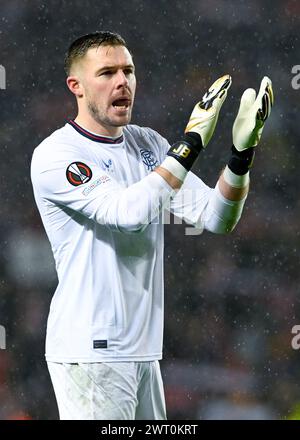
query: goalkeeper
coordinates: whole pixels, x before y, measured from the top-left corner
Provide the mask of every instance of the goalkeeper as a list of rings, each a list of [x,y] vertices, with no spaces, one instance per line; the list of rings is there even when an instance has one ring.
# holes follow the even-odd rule
[[[195,106],[182,137],[172,146],[154,130],[130,124],[136,86],[135,67],[131,55],[122,36],[109,32],[99,32],[80,37],[71,44],[65,62],[68,87],[77,100],[78,115],[49,136],[35,149],[32,160],[31,175],[35,199],[54,254],[59,282],[52,300],[47,325],[46,358],[57,401],[61,419],[150,419],[155,420],[167,418],[159,361],[162,357],[163,325],[163,224],[160,220],[163,209],[168,209],[191,225],[217,233],[228,233],[234,228],[240,217],[248,191],[249,173],[265,122],[270,114],[273,98],[271,80],[264,76],[257,97],[254,89],[247,89],[242,96],[239,110],[233,125],[233,142],[230,158],[214,188],[210,188],[198,177],[190,171],[202,150],[206,148],[213,134],[221,107],[231,84],[229,74],[219,78]]]

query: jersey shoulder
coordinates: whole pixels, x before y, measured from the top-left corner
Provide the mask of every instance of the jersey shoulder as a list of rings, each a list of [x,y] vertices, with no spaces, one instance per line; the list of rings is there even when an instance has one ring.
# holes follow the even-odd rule
[[[74,130],[67,123],[65,126],[55,131],[41,142],[34,150],[32,156],[30,167],[31,178],[33,182],[37,182],[43,173],[54,170],[67,168],[67,166],[73,163],[91,163],[89,154],[86,148],[82,148],[82,146],[74,136]]]
[[[87,151],[80,144],[73,129],[67,123],[66,125],[58,129],[46,138],[35,148],[33,152],[31,164],[39,163],[52,162],[58,159],[66,158],[79,157],[83,158],[87,155]]]
[[[47,155],[47,153],[53,155],[53,151],[57,152],[58,151],[76,151],[80,150],[80,145],[78,145],[78,138],[76,138],[76,135],[70,126],[68,124],[56,130],[42,141],[34,150],[34,154],[43,154]]]

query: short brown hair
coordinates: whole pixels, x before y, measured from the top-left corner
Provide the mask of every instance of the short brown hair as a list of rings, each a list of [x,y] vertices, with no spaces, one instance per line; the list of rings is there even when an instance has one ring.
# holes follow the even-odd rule
[[[113,32],[105,31],[101,31],[81,36],[71,43],[67,52],[65,59],[64,66],[67,76],[70,75],[71,68],[73,63],[77,60],[84,57],[88,50],[93,47],[99,47],[100,45],[113,46],[123,46],[127,47],[125,40],[118,34]]]

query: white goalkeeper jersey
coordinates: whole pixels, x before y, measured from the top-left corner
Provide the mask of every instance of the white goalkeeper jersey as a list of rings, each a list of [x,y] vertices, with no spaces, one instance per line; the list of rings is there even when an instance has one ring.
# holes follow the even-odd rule
[[[31,168],[31,175],[35,199],[53,251],[58,277],[58,285],[51,303],[47,326],[46,347],[46,360],[57,362],[149,361],[162,358],[164,300],[163,263],[164,237],[161,213],[166,206],[179,217],[200,228],[214,229],[213,222],[224,223],[228,220],[215,212],[213,197],[221,197],[193,174],[189,173],[181,190],[176,194],[163,178],[152,171],[163,161],[170,146],[166,140],[153,130],[132,125],[125,126],[122,136],[115,139],[103,137],[87,131],[73,121],[69,121],[66,125],[45,139],[34,151]],[[182,198],[184,188],[197,190],[197,197]],[[236,208],[233,222],[238,220],[240,214]],[[230,202],[224,199],[221,203],[232,209]]]

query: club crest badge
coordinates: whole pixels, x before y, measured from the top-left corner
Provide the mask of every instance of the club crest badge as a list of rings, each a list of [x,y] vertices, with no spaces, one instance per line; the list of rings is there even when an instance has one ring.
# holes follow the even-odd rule
[[[142,158],[143,163],[147,166],[147,170],[151,170],[152,171],[158,166],[158,162],[155,157],[152,151],[151,150],[141,149],[140,150],[140,151]]]

